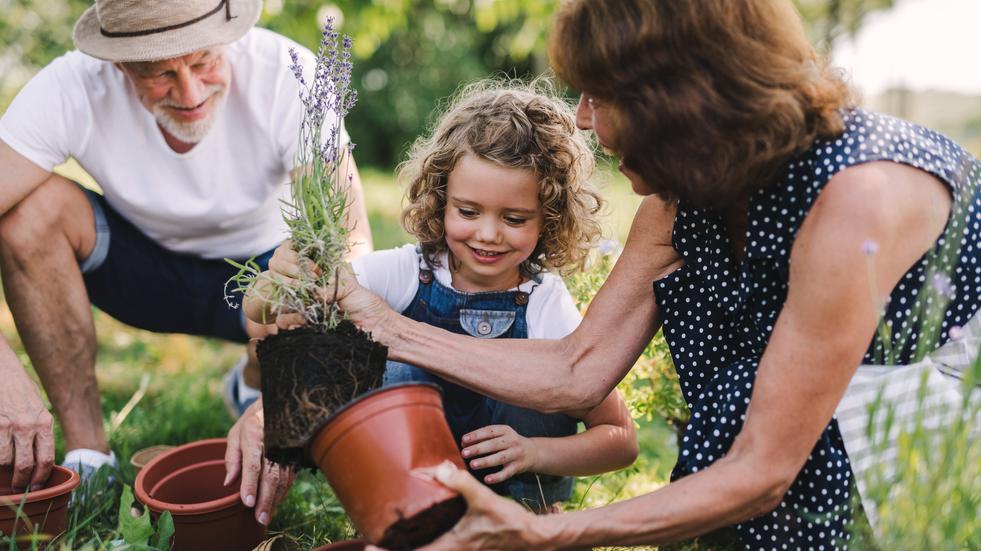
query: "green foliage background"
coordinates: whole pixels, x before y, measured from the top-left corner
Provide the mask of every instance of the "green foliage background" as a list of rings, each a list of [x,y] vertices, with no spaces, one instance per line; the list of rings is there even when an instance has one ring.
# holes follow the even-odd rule
[[[319,25],[329,14],[338,19],[341,31],[355,38],[354,86],[359,89],[359,104],[347,119],[347,127],[358,147],[356,155],[361,166],[394,167],[410,142],[424,130],[435,105],[464,82],[498,73],[523,78],[548,71],[545,44],[551,18],[560,0],[337,0],[333,3],[316,0],[265,0],[261,24],[313,49],[319,38]],[[19,88],[43,65],[72,48],[71,30],[75,20],[92,2],[88,0],[0,0],[0,105],[0,113]],[[868,12],[891,6],[896,0],[795,0],[817,42],[826,43],[836,35],[857,31]]]

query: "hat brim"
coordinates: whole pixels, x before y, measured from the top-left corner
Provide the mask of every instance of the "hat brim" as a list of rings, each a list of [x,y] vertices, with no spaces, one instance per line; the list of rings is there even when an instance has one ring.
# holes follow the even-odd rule
[[[202,20],[185,27],[142,36],[128,37],[107,37],[102,34],[95,4],[87,9],[78,20],[73,31],[73,40],[77,49],[91,56],[111,62],[127,62],[154,61],[174,58],[214,46],[234,42],[246,34],[257,22],[262,10],[262,0],[236,0],[232,6],[232,20],[226,20],[225,10],[221,10]]]

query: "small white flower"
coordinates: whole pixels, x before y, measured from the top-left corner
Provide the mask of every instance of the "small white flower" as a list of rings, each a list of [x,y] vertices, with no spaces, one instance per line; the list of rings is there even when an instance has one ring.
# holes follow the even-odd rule
[[[605,256],[612,254],[618,251],[620,247],[618,240],[614,239],[602,239],[597,245],[597,251],[600,255]]]
[[[964,333],[963,329],[959,326],[952,326],[948,332],[948,337],[949,335],[950,340],[954,341],[962,339],[964,337]]]
[[[932,287],[941,295],[950,298],[952,298],[955,293],[955,288],[950,277],[946,274],[942,273],[937,273],[933,275],[931,283]]]

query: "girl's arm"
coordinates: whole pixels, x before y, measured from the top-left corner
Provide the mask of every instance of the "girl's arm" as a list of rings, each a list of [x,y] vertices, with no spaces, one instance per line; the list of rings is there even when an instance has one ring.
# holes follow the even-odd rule
[[[577,416],[601,403],[630,369],[660,325],[660,316],[655,301],[652,283],[682,265],[671,244],[675,208],[653,195],[643,201],[637,212],[623,252],[607,280],[594,298],[579,327],[567,337],[557,340],[507,339],[479,339],[455,334],[405,318],[386,306],[380,298],[348,282],[343,282],[339,294],[343,308],[357,324],[370,333],[375,340],[389,347],[389,358],[415,365],[500,401],[545,412],[571,412]],[[536,370],[523,369],[528,365],[536,365]]]
[[[587,428],[584,432],[564,437],[523,437],[507,425],[491,425],[464,435],[462,453],[474,469],[501,466],[503,470],[484,477],[487,484],[500,482],[522,472],[528,472],[564,476],[587,476],[621,469],[633,463],[639,453],[634,424],[618,391],[613,390],[601,404],[588,412],[582,419]]]
[[[542,517],[525,514],[488,494],[463,472],[444,472],[439,478],[468,496],[469,510],[463,522],[426,550],[467,549],[479,540],[495,548],[564,549],[595,545],[632,545],[660,543],[686,539],[767,513],[780,503],[825,427],[866,350],[876,328],[879,298],[889,295],[902,276],[933,245],[945,226],[951,205],[950,195],[940,182],[917,169],[890,163],[871,163],[840,172],[822,192],[800,230],[791,254],[788,297],[761,360],[744,425],[728,453],[709,467],[647,495],[592,510]],[[876,241],[879,253],[869,256],[861,251],[865,240]],[[874,270],[876,286],[874,297],[869,288],[869,262]]]

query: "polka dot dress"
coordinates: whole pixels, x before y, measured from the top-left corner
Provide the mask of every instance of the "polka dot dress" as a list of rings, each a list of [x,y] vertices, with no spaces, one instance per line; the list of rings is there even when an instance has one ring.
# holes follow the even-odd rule
[[[664,330],[692,418],[684,434],[674,479],[702,470],[724,455],[741,429],[760,359],[787,296],[790,251],[799,228],[822,188],[838,171],[869,161],[888,160],[924,169],[947,184],[956,202],[949,222],[936,247],[906,273],[890,297],[885,315],[894,331],[893,350],[899,364],[909,363],[917,353],[918,327],[924,312],[937,312],[942,321],[939,345],[947,341],[951,329],[965,324],[981,305],[981,170],[978,161],[948,139],[932,131],[895,118],[855,109],[845,113],[845,131],[838,138],[817,140],[810,149],[793,159],[774,185],[756,192],[751,200],[745,252],[738,265],[730,256],[731,247],[720,218],[712,212],[680,204],[674,225],[673,245],[685,259],[685,266],[654,284],[655,295],[664,313]],[[830,421],[795,481],[775,511],[734,527],[748,549],[845,549],[852,496],[852,475],[836,422]],[[881,363],[885,349],[882,342],[872,342],[863,363]],[[937,255],[948,259],[930,261]]]

